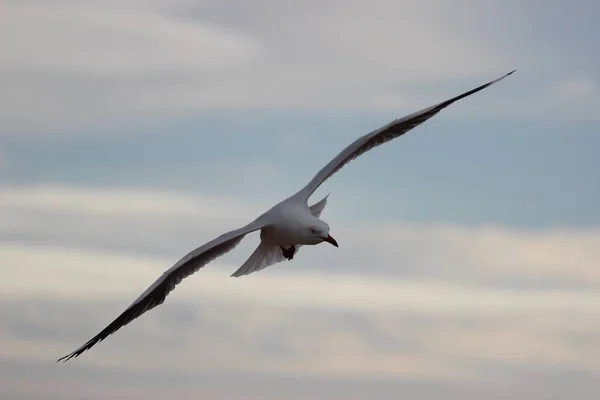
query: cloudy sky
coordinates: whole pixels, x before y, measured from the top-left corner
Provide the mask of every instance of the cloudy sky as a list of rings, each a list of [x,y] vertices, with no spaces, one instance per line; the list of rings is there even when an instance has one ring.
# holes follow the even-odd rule
[[[259,0],[4,0],[0,17],[0,328],[0,393],[3,399],[260,399],[528,399],[595,399],[600,388],[600,159],[600,52],[599,3],[591,0],[402,0],[289,1]],[[319,189],[312,202],[331,192],[323,217],[341,246],[304,247],[294,259],[242,278],[229,278],[259,242],[256,234],[248,236],[238,248],[181,283],[165,302],[68,364],[53,363],[98,333],[166,269],[191,249],[245,223],[303,185],[351,140],[392,120],[518,69],[510,78],[455,105],[407,135],[352,162]]]

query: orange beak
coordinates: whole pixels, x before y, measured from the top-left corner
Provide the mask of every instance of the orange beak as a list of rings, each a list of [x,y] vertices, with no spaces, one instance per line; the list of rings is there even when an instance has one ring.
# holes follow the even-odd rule
[[[323,240],[331,244],[336,247],[339,247],[337,241],[330,235],[329,235]]]

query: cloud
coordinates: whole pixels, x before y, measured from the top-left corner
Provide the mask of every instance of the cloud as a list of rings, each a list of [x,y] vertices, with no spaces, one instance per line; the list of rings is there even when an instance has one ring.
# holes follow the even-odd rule
[[[560,382],[574,382],[567,371],[578,370],[582,399],[594,392],[594,376],[600,368],[594,350],[598,345],[596,315],[600,310],[597,267],[599,234],[596,230],[566,230],[528,232],[500,227],[421,226],[416,225],[336,223],[335,207],[323,213],[334,225],[343,248],[338,250],[322,247],[303,249],[293,263],[283,263],[241,279],[229,277],[257,243],[257,237],[248,238],[239,248],[183,281],[161,306],[138,319],[72,363],[57,365],[52,361],[75,348],[103,328],[169,266],[191,248],[254,216],[262,207],[206,195],[136,189],[48,186],[3,186],[0,191],[0,273],[7,278],[0,281],[0,382],[10,394],[40,398],[42,392],[79,398],[102,382],[119,395],[133,394],[157,398],[169,388],[185,398],[200,394],[233,398],[280,398],[282,393],[314,392],[314,398],[331,398],[333,392],[340,399],[378,389],[385,398],[445,388],[449,398],[481,398],[468,391],[476,388],[499,396],[507,390],[540,399],[549,397],[545,391],[530,393],[532,382],[559,390]]]
[[[115,2],[107,8],[96,2],[87,2],[78,6],[74,3],[53,7],[40,3],[34,5],[26,3],[19,7],[13,2],[9,15],[14,18],[7,28],[17,37],[30,40],[9,47],[3,56],[12,61],[12,67],[36,69],[42,67],[50,71],[74,73],[98,74],[130,76],[142,72],[151,75],[162,71],[175,72],[198,71],[202,72],[221,71],[249,61],[259,52],[257,45],[247,37],[226,31],[209,23],[193,24],[180,19],[174,19],[141,7],[132,9],[131,4],[126,4],[119,8]],[[44,34],[44,41],[60,44],[63,57],[51,57],[43,43],[26,34],[28,27],[17,24],[19,19],[35,23],[38,31]],[[151,42],[153,47],[143,46]],[[62,29],[55,30],[60,25]]]
[[[507,287],[593,288],[600,278],[596,262],[600,256],[600,232],[596,229],[555,228],[542,231],[531,231],[499,226],[470,227],[438,224],[375,223],[353,220],[351,210],[340,201],[332,198],[322,217],[332,225],[332,231],[344,250],[336,252],[322,246],[302,250],[294,261],[294,268],[331,272],[337,274],[372,274],[376,276],[393,276],[416,279],[439,279],[453,282],[482,284]],[[13,243],[51,245],[83,250],[120,252],[132,256],[159,256],[166,262],[157,268],[156,273],[194,248],[229,230],[251,221],[271,206],[271,202],[239,201],[212,195],[137,189],[117,189],[109,187],[81,187],[45,184],[47,185],[0,186],[0,238]],[[249,235],[234,252],[226,256],[225,260],[235,260],[234,264],[241,264],[258,243],[257,235]],[[272,268],[288,270],[286,263]]]
[[[227,99],[227,89],[217,91],[205,84],[215,78],[210,75],[238,72],[260,52],[260,47],[249,38],[221,28],[210,23],[194,24],[165,14],[143,2],[125,4],[94,2],[81,3],[61,2],[50,7],[43,3],[9,2],[5,10],[8,15],[5,34],[13,39],[6,44],[0,64],[4,74],[2,105],[8,122],[5,130],[18,127],[29,121],[30,127],[41,129],[46,124],[63,126],[131,115],[145,115],[163,109],[184,107],[186,111],[200,104],[220,105],[218,98]],[[194,90],[185,90],[186,80],[191,75],[196,76]]]
[[[596,91],[596,82],[590,77],[573,77],[557,84],[555,86],[552,91],[560,99],[566,101],[573,99],[585,98],[593,95]]]
[[[577,195],[577,186],[543,205],[538,200],[554,181],[566,182],[591,156],[554,171],[555,154],[581,156],[589,120],[598,121],[598,55],[581,49],[594,46],[592,2],[582,7],[529,0],[521,2],[348,0],[316,2],[149,0],[56,0],[51,7],[43,0],[5,1],[0,69],[0,174],[7,178],[0,190],[0,396],[22,399],[141,398],[313,399],[416,398],[422,399],[597,398],[599,387],[598,339],[600,232],[590,216],[555,212]],[[498,225],[467,226],[441,222],[428,212],[425,224],[405,224],[406,204],[421,201],[404,194],[394,215],[383,214],[377,207],[393,202],[389,195],[373,193],[369,168],[358,173],[361,186],[346,191],[342,175],[331,182],[334,193],[323,215],[342,247],[320,246],[302,249],[296,258],[243,278],[229,278],[259,242],[257,234],[249,235],[239,247],[182,282],[164,303],[68,364],[53,363],[102,329],[167,268],[191,249],[249,221],[272,205],[272,198],[296,189],[294,175],[307,156],[326,160],[359,131],[464,90],[516,67],[519,72],[473,101],[457,104],[446,115],[477,117],[461,139],[452,122],[446,128],[465,160],[449,159],[435,137],[422,143],[425,164],[452,162],[466,171],[464,184],[448,179],[442,191],[471,193],[469,202],[446,200],[438,205],[448,213],[473,208],[480,216],[482,186],[500,194],[526,191],[534,204],[560,214],[529,213],[546,228],[524,229],[528,212],[522,201],[499,201],[500,214],[486,215],[484,221],[512,214],[519,227]],[[378,180],[402,179],[405,193],[418,192],[426,203],[436,196],[427,185],[439,180],[427,168],[418,173],[407,164],[411,179],[390,167]],[[480,160],[472,145],[488,135],[497,154],[512,154],[509,168],[501,155],[478,175],[499,174],[492,184],[468,171]],[[555,131],[540,130],[559,119],[583,128],[574,140],[551,141]],[[241,161],[222,159],[218,144],[243,134],[233,155]],[[531,152],[523,137],[537,138],[535,130],[543,131],[546,144]],[[532,175],[525,188],[508,175],[526,170]],[[142,187],[152,184],[142,171],[153,164],[152,182],[181,191]],[[520,138],[517,145],[496,138],[505,128]],[[106,186],[80,186],[47,180],[101,182]],[[577,221],[589,227],[551,226],[552,221]],[[143,142],[121,136],[129,132],[149,132]],[[280,159],[291,162],[284,170],[270,164]],[[318,124],[329,136],[308,133]],[[480,136],[487,128],[486,117],[499,122]],[[74,135],[47,139],[27,135]],[[532,179],[542,169],[551,178]],[[300,151],[297,165],[287,156]],[[42,179],[41,184],[9,184]],[[540,120],[532,125],[515,118]],[[323,124],[332,117],[343,124]]]
[[[528,387],[510,385],[514,371],[521,369],[559,373],[575,368],[583,374],[597,372],[599,364],[592,350],[597,343],[594,320],[589,314],[556,308],[504,314],[456,314],[442,315],[396,310],[370,310],[321,307],[316,308],[273,301],[269,304],[234,297],[212,298],[196,291],[192,298],[172,300],[126,327],[71,363],[58,365],[51,363],[55,358],[77,346],[114,317],[120,303],[110,293],[100,298],[79,297],[61,300],[43,295],[26,298],[4,297],[0,324],[0,360],[14,366],[22,363],[54,375],[54,381],[70,386],[81,380],[115,382],[116,387],[130,385],[140,379],[153,381],[159,389],[172,386],[195,387],[190,383],[212,377],[227,386],[225,377],[239,383],[241,388],[255,392],[247,382],[269,375],[274,382],[296,379],[312,384],[354,381],[357,386],[409,381],[434,386],[446,385],[485,386],[492,392],[508,385],[519,391]],[[34,382],[41,380],[43,373],[30,376]],[[264,282],[262,288],[270,288],[269,282]]]
[[[34,210],[58,213],[90,214],[104,216],[109,215],[119,217],[142,215],[142,216],[155,215],[159,216],[163,213],[170,217],[184,216],[188,217],[205,218],[211,218],[211,210],[218,208],[225,210],[234,218],[238,218],[250,211],[254,211],[251,205],[208,195],[200,196],[180,192],[174,195],[170,193],[158,190],[118,188],[119,187],[102,188],[44,183],[28,186],[0,186],[1,193],[0,206],[18,210]]]
[[[412,265],[424,276],[444,276],[448,278],[455,274],[459,273],[462,279],[482,280],[492,282],[533,283],[538,282],[541,286],[554,284],[564,285],[576,282],[581,283],[600,280],[600,272],[595,266],[594,260],[600,257],[597,249],[600,242],[600,233],[595,229],[567,229],[555,228],[540,232],[511,229],[500,227],[469,227],[434,225],[430,226],[418,226],[379,228],[377,233],[372,232],[371,237],[380,243],[381,248],[387,249],[379,262],[392,264],[388,260],[399,260]]]
[[[58,2],[49,7],[46,3],[11,1],[5,5],[5,37],[13,38],[6,42],[0,63],[3,91],[0,100],[2,106],[3,134],[75,133],[83,126],[93,126],[100,131],[111,131],[115,124],[155,125],[177,117],[209,110],[288,109],[381,109],[409,112],[515,68],[521,68],[522,82],[534,82],[525,89],[513,79],[511,87],[496,89],[496,96],[481,96],[479,113],[497,106],[508,114],[515,96],[530,105],[542,95],[543,88],[564,77],[560,71],[541,82],[529,79],[532,69],[543,65],[544,55],[522,48],[532,40],[527,36],[507,42],[505,29],[492,19],[493,10],[506,11],[507,6],[495,1],[483,8],[468,2],[450,7],[443,1],[417,2],[379,1],[377,7],[366,3],[314,2],[288,4],[259,1],[250,6],[238,1],[197,3],[179,0],[170,2],[151,1],[117,2]],[[464,18],[459,10],[470,8],[469,20],[488,21],[494,29],[481,25],[469,30],[455,22]],[[504,13],[502,17],[515,24],[511,31],[525,36],[523,22]],[[472,108],[458,106],[457,113],[472,113]]]
[[[326,208],[324,215],[331,223],[344,250],[338,252],[323,246],[303,249],[293,263],[282,263],[250,276],[231,281],[229,276],[257,244],[257,235],[251,235],[233,252],[204,268],[201,274],[185,281],[176,293],[178,298],[194,297],[197,282],[203,282],[203,297],[235,298],[268,304],[272,302],[344,309],[387,310],[440,314],[451,312],[455,313],[528,312],[534,309],[575,307],[582,310],[594,310],[597,294],[594,288],[600,277],[597,265],[600,233],[593,229],[583,230],[560,229],[538,232],[529,232],[499,227],[476,227],[373,224],[337,223],[334,212]],[[0,232],[3,267],[12,278],[3,290],[6,294],[31,296],[40,294],[70,298],[81,296],[96,298],[109,295],[131,297],[140,293],[161,273],[191,249],[254,218],[261,210],[259,206],[207,196],[137,190],[113,190],[109,188],[81,188],[47,185],[0,188]],[[43,280],[31,280],[31,276],[48,276]],[[48,275],[48,266],[52,266],[54,274]],[[21,265],[16,272],[12,265]]]
[[[73,246],[89,246],[138,251],[140,246],[148,251],[163,251],[171,249],[179,243],[197,244],[197,234],[219,235],[221,230],[229,224],[233,230],[245,219],[254,219],[261,210],[250,202],[237,202],[209,195],[200,196],[184,193],[172,194],[149,189],[99,188],[72,187],[63,185],[42,184],[30,186],[0,187],[0,211],[0,235],[6,239],[33,240]],[[139,238],[131,241],[125,237]]]
[[[228,278],[235,265],[217,261],[213,265],[183,282],[176,292],[176,298],[194,298],[200,281],[204,298],[235,299],[268,305],[275,301],[279,303],[306,307],[374,311],[380,310],[442,314],[516,313],[555,308],[575,307],[583,312],[597,309],[598,293],[591,291],[578,291],[574,289],[528,289],[522,292],[518,289],[483,286],[453,282],[433,278],[423,279],[371,276],[367,273],[344,273],[321,270],[304,272],[300,269],[291,270],[284,264],[268,273],[257,273],[250,278]],[[167,259],[126,255],[108,252],[75,250],[63,247],[6,244],[0,247],[0,253],[8,266],[19,265],[19,270],[12,272],[11,279],[2,290],[5,294],[13,296],[33,296],[37,294],[71,299],[75,297],[94,298],[112,296],[136,297],[171,264]],[[53,274],[42,280],[32,280],[31,277],[47,275],[48,265],[52,266]]]

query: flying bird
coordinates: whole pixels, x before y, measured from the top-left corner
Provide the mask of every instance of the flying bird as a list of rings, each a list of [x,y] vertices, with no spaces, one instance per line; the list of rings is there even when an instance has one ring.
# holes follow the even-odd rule
[[[315,204],[308,206],[309,197],[329,178],[349,162],[372,149],[401,136],[434,116],[455,102],[482,90],[514,73],[514,70],[505,75],[450,99],[395,120],[380,128],[364,135],[349,145],[319,171],[308,184],[296,193],[277,204],[250,223],[238,229],[230,231],[191,251],[165,272],[120,315],[98,334],[73,352],[56,361],[68,360],[81,354],[146,312],[163,303],[170,292],[185,278],[191,275],[210,262],[235,248],[247,234],[260,230],[260,244],[243,265],[230,276],[237,277],[249,274],[285,260],[291,260],[303,245],[315,245],[326,242],[338,248],[338,242],[331,236],[329,224],[319,218],[326,205],[328,195]]]

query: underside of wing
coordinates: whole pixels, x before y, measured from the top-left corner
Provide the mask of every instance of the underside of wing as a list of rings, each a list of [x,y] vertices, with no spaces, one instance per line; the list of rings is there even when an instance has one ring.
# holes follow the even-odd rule
[[[320,170],[310,182],[295,195],[307,200],[322,183],[342,168],[346,164],[368,151],[378,146],[401,136],[434,116],[444,109],[457,101],[476,93],[490,86],[516,72],[513,71],[501,77],[447,100],[432,106],[423,109],[399,119],[395,120],[381,128],[367,134],[357,139],[343,150],[332,160]]]
[[[253,272],[259,271],[267,267],[283,261],[285,258],[281,249],[280,246],[272,245],[268,245],[261,241],[257,248],[241,267],[236,270],[230,277],[238,277],[249,274]],[[297,253],[298,248],[296,248]]]
[[[119,316],[97,335],[73,352],[59,359],[66,361],[79,355],[146,312],[163,303],[168,295],[181,281],[213,260],[235,248],[248,233],[261,229],[264,225],[258,220],[242,228],[224,234],[210,242],[190,252],[162,275]]]

